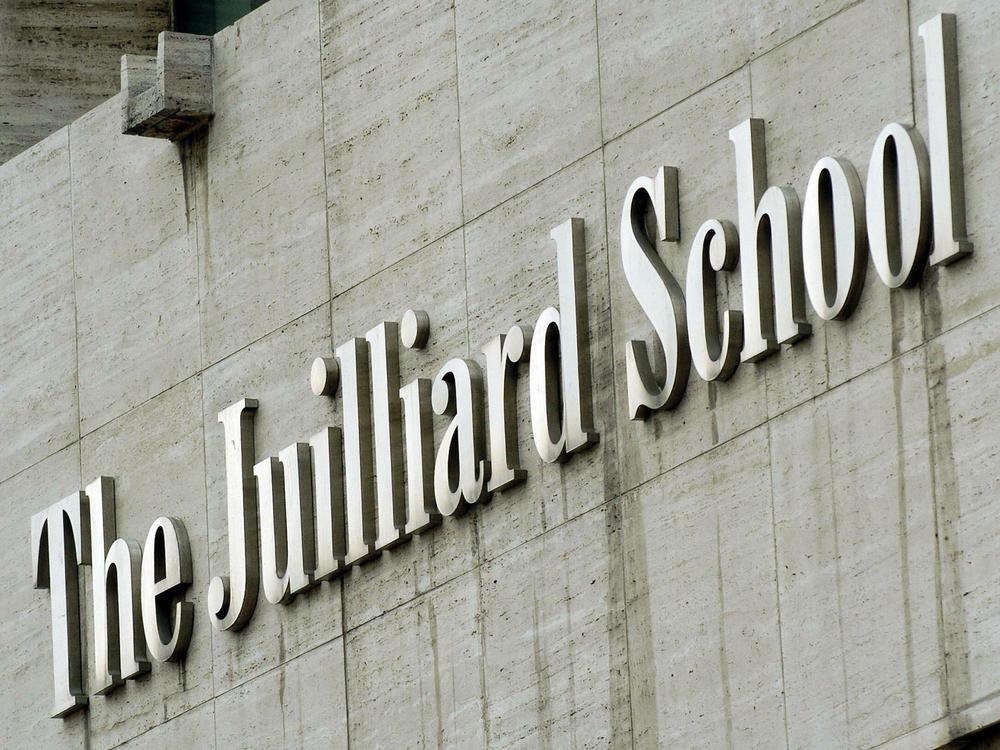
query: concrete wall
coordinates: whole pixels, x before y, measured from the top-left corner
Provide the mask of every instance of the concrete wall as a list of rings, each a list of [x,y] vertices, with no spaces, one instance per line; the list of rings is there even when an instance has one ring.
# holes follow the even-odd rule
[[[0,5],[0,162],[5,161],[72,121],[117,92],[119,85],[119,63],[122,53],[155,54],[157,33],[169,28],[170,0],[4,0]]]
[[[1000,255],[997,251],[999,6],[986,0],[955,0],[948,9],[920,0],[722,0],[712,3],[456,0],[273,0],[215,37],[216,116],[207,134],[182,146],[118,134],[119,100],[110,100],[0,167],[0,391],[2,399],[0,582],[0,747],[175,747],[735,748],[936,748],[1000,719],[1000,463]],[[571,216],[583,217],[599,445],[562,465],[539,462],[528,431],[526,378],[518,384],[522,452],[528,482],[282,607],[262,601],[248,627],[238,634],[214,632],[204,603],[209,577],[228,569],[221,409],[245,395],[257,397],[257,459],[340,421],[341,401],[312,397],[306,383],[311,359],[411,307],[429,311],[433,335],[425,352],[403,352],[402,377],[431,377],[448,357],[478,356],[482,342],[557,303],[551,228]],[[915,27],[942,9],[957,13],[969,229],[976,253],[953,267],[929,270],[918,288],[889,292],[870,269],[860,305],[849,322],[814,323],[813,336],[722,384],[708,385],[693,374],[681,406],[638,423],[625,418],[624,341],[652,334],[624,280],[617,239],[622,200],[631,180],[667,163],[680,167],[682,242],[662,245],[663,258],[680,279],[697,225],[711,217],[737,218],[730,128],[750,115],[766,119],[769,179],[802,192],[817,157],[848,156],[864,176],[872,143],[884,123],[915,121],[926,134],[922,51]],[[52,720],[48,593],[30,588],[29,517],[101,473],[117,479],[119,535],[142,540],[153,518],[168,513],[186,523],[194,557],[196,620],[190,652],[181,666],[164,665],[64,720]],[[738,274],[720,292],[739,306]]]

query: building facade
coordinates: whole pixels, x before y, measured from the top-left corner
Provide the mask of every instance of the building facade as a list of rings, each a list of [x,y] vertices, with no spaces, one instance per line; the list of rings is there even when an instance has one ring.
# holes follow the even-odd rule
[[[722,0],[717,3],[271,0],[210,38],[207,77],[178,76],[211,89],[210,123],[176,139],[122,134],[130,91],[113,96],[0,166],[0,387],[5,448],[0,452],[1,530],[0,747],[878,748],[888,750],[1000,746],[1000,472],[1000,255],[994,252],[1000,184],[1000,7],[987,0],[833,0],[811,3]],[[190,70],[162,53],[121,69],[150,75]]]

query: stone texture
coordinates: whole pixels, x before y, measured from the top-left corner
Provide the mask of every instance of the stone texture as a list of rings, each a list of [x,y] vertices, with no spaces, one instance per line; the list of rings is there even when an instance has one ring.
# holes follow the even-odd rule
[[[331,282],[335,296],[462,224],[462,204],[455,41],[455,5],[445,0],[423,0],[413,3],[321,0],[323,88]]]
[[[582,0],[545,0],[528,4],[508,0],[458,0],[455,5],[462,148],[462,174],[465,218],[472,219],[601,146],[601,134],[596,23],[593,3]]]
[[[347,634],[346,641],[347,691],[351,745],[365,748],[420,747],[464,748],[485,746],[486,720],[482,690],[483,680],[482,626],[479,614],[478,575],[474,572],[462,576]]]
[[[605,141],[613,139],[746,64],[750,51],[747,18],[747,2],[725,0],[708,4],[641,2],[624,3],[613,0],[598,0],[596,4],[600,51],[601,105]]]
[[[330,349],[330,314],[326,304],[204,371],[204,423],[210,572],[201,585],[207,587],[211,576],[229,574],[223,428],[216,416],[223,409],[245,397],[256,398],[260,404],[255,416],[255,461],[259,461],[296,442],[307,440],[325,426],[335,424],[330,399],[313,397],[308,384],[309,368],[313,358]],[[255,613],[248,626],[239,632],[215,632],[213,638],[215,690],[220,693],[340,635],[342,607],[339,578],[303,593],[286,605],[271,605],[260,592]],[[212,627],[204,615],[200,627]]]
[[[329,299],[329,269],[327,261],[322,103],[316,92],[320,84],[319,38],[315,2],[308,0],[273,0],[221,32],[214,39],[215,115],[205,139],[192,141],[186,154],[189,221],[196,226],[192,240],[199,252],[203,301],[202,350],[206,366],[310,311]]]
[[[73,208],[73,241],[75,256],[81,433],[85,434],[188,377],[199,369],[197,259],[187,240],[181,158],[174,144],[151,139],[139,139],[120,134],[120,98],[115,97],[71,125],[70,132]]]
[[[835,520],[833,531],[836,546],[844,662],[851,747],[872,747],[941,716],[946,706],[940,678],[945,664],[940,645],[935,568],[937,563],[935,517],[928,422],[926,369],[920,352],[901,356],[823,396],[827,412]],[[782,608],[783,622],[796,627]],[[793,524],[784,538],[790,547]],[[799,499],[782,498],[783,502],[801,503]]]
[[[81,442],[82,479],[85,486],[102,474],[115,478],[118,536],[144,545],[150,525],[157,518],[166,514],[183,522],[190,542],[194,579],[200,583],[208,578],[208,546],[205,504],[205,460],[201,378],[196,375],[86,436]],[[91,700],[89,730],[91,741],[100,746],[115,746],[212,698],[212,630],[206,618],[205,585],[191,585],[185,597],[195,605],[196,625],[184,662],[161,664],[153,661],[150,675],[138,681],[129,681],[108,695],[95,697]]]
[[[210,701],[157,725],[146,732],[120,745],[123,750],[157,750],[166,746],[206,749],[216,747],[215,738],[216,713],[214,702]]]
[[[290,661],[282,667],[281,682],[283,703],[282,720],[284,747],[289,749],[300,748],[304,750],[320,747],[347,747],[346,682],[344,642],[341,637]]]
[[[217,748],[232,748],[236,750],[248,750],[259,747],[282,747],[284,740],[282,721],[282,700],[283,674],[280,669],[272,669],[224,693],[215,700],[215,744]]]
[[[629,675],[626,648],[620,505],[617,501],[595,509],[537,537],[484,566],[481,571],[488,740],[490,747],[519,748],[549,747],[612,748],[630,745],[630,712],[627,700]]]
[[[775,573],[773,515],[766,427],[760,427],[673,468],[624,498],[625,572],[634,747],[639,748],[676,747],[784,747],[785,719]]]
[[[755,55],[763,54],[834,15],[853,5],[853,0],[810,0],[806,2],[799,2],[795,0],[750,0],[747,9],[751,53]]]
[[[0,233],[0,286],[4,291],[4,304],[0,310],[0,388],[4,407],[0,415],[0,424],[7,447],[0,458],[0,477],[7,478],[79,438],[79,418],[76,382],[76,325],[73,292],[73,255],[68,130],[63,130],[0,167],[0,204],[5,207]],[[39,231],[39,221],[47,223],[46,231]]]
[[[577,163],[467,225],[466,236],[469,338],[471,351],[478,354],[483,343],[517,323],[533,328],[541,311],[550,306],[558,306],[555,245],[548,233],[571,217],[584,218],[591,368],[595,422],[601,442],[561,463],[545,464],[539,458],[531,435],[526,366],[519,370],[517,398],[520,458],[529,478],[525,484],[496,495],[489,504],[478,509],[483,559],[489,559],[617,495],[617,469],[611,357],[609,297],[600,155],[595,154]]]
[[[914,353],[893,361],[772,421],[770,433],[779,596],[789,747],[812,747],[825,742],[838,747],[873,747],[911,728],[936,719],[944,709],[942,690],[943,659],[938,632],[935,510],[932,501],[926,382],[922,354]]]
[[[289,661],[280,667],[266,672],[222,694],[214,700],[215,722],[215,747],[240,750],[263,747],[288,748],[347,747],[347,730],[345,718],[345,694],[344,647],[341,637]]]
[[[995,625],[1000,596],[997,580],[997,549],[994,543],[997,514],[993,503],[999,478],[995,469],[996,441],[989,427],[996,422],[997,403],[995,371],[1000,353],[996,335],[998,312],[992,312],[942,336],[926,348],[932,434],[931,444],[935,473],[934,495],[937,507],[942,605],[944,621],[944,645],[948,655],[948,695],[952,705],[961,705],[988,695],[993,689],[1000,635]]]
[[[625,281],[620,248],[620,226],[624,198],[632,181],[641,176],[654,176],[660,166],[678,166],[681,238],[677,243],[658,242],[657,249],[668,269],[683,287],[691,244],[701,224],[712,217],[736,220],[735,172],[728,130],[749,116],[749,79],[745,68],[718,82],[606,146],[605,171],[608,225],[608,254],[613,318],[616,404],[619,417],[618,435],[623,491],[633,487],[765,420],[764,374],[757,364],[741,364],[730,381],[708,385],[692,369],[683,401],[673,410],[657,412],[645,420],[627,421],[627,394],[625,386],[625,348],[628,340],[646,340],[659,346],[652,328]],[[716,284],[720,308],[742,308],[738,271],[720,275]],[[687,127],[690,122],[704,123],[702,128]],[[683,161],[673,158],[683,153]]]
[[[168,28],[170,21],[170,0],[105,0],[98,2],[67,0],[56,3],[39,3],[34,0],[7,0],[0,8],[0,108],[4,114],[0,129],[0,162],[5,161],[82,115],[119,90],[119,60],[123,53],[155,54],[157,34]]]

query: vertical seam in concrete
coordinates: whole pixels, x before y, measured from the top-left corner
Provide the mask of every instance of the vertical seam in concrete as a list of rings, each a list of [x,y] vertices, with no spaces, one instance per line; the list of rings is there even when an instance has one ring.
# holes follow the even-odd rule
[[[842,574],[839,544],[839,530],[837,517],[836,482],[834,469],[833,440],[828,402],[824,407],[824,416],[826,423],[828,447],[828,467],[830,478],[830,488],[831,514],[834,549],[834,564],[836,585],[838,630],[840,645],[840,656],[843,686],[845,728],[847,737],[850,738],[851,731],[846,660],[846,652],[843,621],[844,617],[844,609],[842,599]]]
[[[76,441],[78,458],[78,480],[83,483],[82,426],[82,410],[80,404],[79,351],[79,334],[77,289],[75,226],[75,192],[73,186],[71,127],[67,125],[66,132],[67,166],[69,179],[72,288],[74,319],[75,378],[76,376],[77,416],[78,428]],[[89,750],[92,746],[89,722],[90,716],[89,708],[85,708],[83,715],[84,749]],[[81,612],[79,617],[81,643],[86,644],[88,639],[86,631],[87,617]],[[78,576],[77,585],[86,589],[87,576]],[[80,604],[88,599],[84,590],[84,595],[79,597]],[[85,664],[83,670],[86,675]]]
[[[960,725],[961,717],[952,714],[954,707],[966,705],[971,697],[971,681],[967,624],[960,558],[963,550],[959,542],[961,515],[959,478],[956,472],[953,443],[951,434],[952,422],[948,395],[947,366],[943,344],[937,343],[925,347],[926,371],[929,406],[929,434],[938,554],[936,571],[939,594],[945,682],[950,731],[953,737],[962,734],[968,728]]]
[[[608,291],[608,306],[609,342],[611,361],[611,391],[612,423],[616,425],[614,432],[614,461],[617,483],[613,497],[605,502],[619,501],[619,532],[622,536],[617,548],[622,579],[622,624],[624,628],[624,677],[628,698],[628,740],[631,747],[635,748],[635,737],[630,656],[629,649],[628,598],[626,590],[626,552],[624,495],[621,491],[621,480],[622,474],[620,430],[617,424],[618,382],[617,362],[614,353],[614,307],[611,290],[611,218],[608,205],[604,116],[603,111],[603,84],[601,70],[599,15],[598,0],[594,0],[594,18],[600,135],[601,179],[602,199],[605,222],[605,251]],[[615,550],[609,550],[609,555],[614,555]]]
[[[772,543],[774,570],[775,602],[781,683],[782,704],[783,708],[782,714],[785,733],[785,748],[789,748],[787,697],[785,674],[783,635],[780,600],[780,580],[777,543],[777,534],[774,505],[773,442],[772,443],[771,420],[767,419],[765,423],[769,458],[768,465],[772,536]],[[765,405],[767,398],[767,380],[765,371]]]
[[[206,425],[206,408],[204,378],[199,372],[199,389],[201,397],[202,432],[203,448],[202,452],[203,468],[204,505],[205,509],[204,522],[206,544],[205,557],[205,573],[210,575],[211,565],[210,545],[208,542],[211,538],[211,533],[209,517],[209,497],[207,468],[208,464],[207,457],[208,445]],[[212,686],[213,706],[213,725],[216,729],[215,720],[214,699],[216,695],[216,684],[214,671],[215,663],[215,649],[216,627],[210,626],[210,648],[211,652],[210,671],[210,677]],[[215,732],[213,730],[213,743],[218,744]]]
[[[469,265],[466,241],[466,212],[464,200],[464,178],[462,132],[459,59],[458,55],[457,2],[453,2],[452,7],[455,86],[457,129],[458,167],[460,208],[463,255],[463,280],[465,296],[467,356],[471,356],[471,340],[469,307],[468,266]]]
[[[914,51],[913,47],[912,28],[912,9],[910,0],[906,0],[907,43],[908,63],[910,78],[910,89],[911,97],[910,101],[911,109],[911,124],[916,128],[916,113],[915,102],[916,98],[915,87],[915,78],[913,62]]]
[[[463,279],[465,310],[466,352],[471,358],[471,327],[469,301],[468,268],[469,263],[466,239],[466,212],[464,200],[464,157],[463,153],[458,39],[457,2],[452,2],[455,91],[457,130],[458,167],[462,246],[463,252]],[[481,714],[484,748],[490,750],[490,738],[489,704],[487,696],[486,665],[486,620],[483,602],[482,578],[483,557],[479,518],[478,512],[474,518],[477,589],[478,603],[476,615],[480,648],[479,663],[479,677],[482,707]]]
[[[489,704],[487,697],[486,664],[486,641],[485,626],[486,622],[482,583],[482,563],[479,563],[476,568],[478,602],[477,611],[480,651],[480,686],[482,702],[482,721],[484,737],[484,750],[489,750],[491,737],[490,735]]]
[[[719,616],[718,620],[719,650],[725,724],[726,747],[732,750],[733,746],[733,718],[730,680],[725,630],[725,620],[726,616],[724,590],[721,543],[721,518],[716,512],[716,562],[717,568]]]
[[[80,401],[79,330],[79,317],[77,292],[76,248],[75,235],[75,194],[73,183],[71,127],[67,127],[67,165],[69,182],[70,198],[71,271],[72,277],[71,282],[74,322],[74,347],[75,365],[74,370],[76,390],[77,420],[77,430],[78,460],[80,475],[79,480],[83,481],[82,470],[82,410]]]
[[[346,742],[345,747],[350,750],[351,746],[351,732],[348,682],[347,651],[346,645],[347,639],[347,632],[345,628],[346,620],[345,594],[343,582],[343,576],[338,576],[337,581],[340,589],[341,611],[341,631],[344,692],[345,726],[345,734]]]
[[[918,726],[916,684],[914,660],[913,628],[911,606],[911,586],[909,562],[908,515],[907,511],[905,462],[905,427],[903,421],[903,365],[900,359],[896,358],[892,360],[893,389],[896,429],[897,475],[897,532],[899,541],[900,567],[900,588],[902,598],[905,648],[906,679],[910,697],[908,719],[911,726]]]
[[[321,119],[321,138],[324,190],[324,214],[326,230],[326,236],[325,240],[328,275],[328,300],[332,300],[332,249],[330,233],[330,212],[328,178],[329,173],[327,159],[327,141],[325,97],[325,82],[323,66],[323,23],[322,4],[321,0],[317,0],[316,4],[317,12],[317,42]],[[332,346],[332,304],[330,313],[331,339]]]
[[[941,530],[938,511],[937,488],[937,476],[934,445],[931,437],[934,426],[934,421],[930,377],[930,363],[928,353],[929,341],[923,349],[925,384],[927,394],[929,450],[929,472],[930,476],[935,540],[934,551],[934,579],[938,633],[937,634],[939,656],[941,663],[939,686],[944,702],[945,717],[951,715],[951,700],[948,675],[947,640],[945,633],[941,554]]]

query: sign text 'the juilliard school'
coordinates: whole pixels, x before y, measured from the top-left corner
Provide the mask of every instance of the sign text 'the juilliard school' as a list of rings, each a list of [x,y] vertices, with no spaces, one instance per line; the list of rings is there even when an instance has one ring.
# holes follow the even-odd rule
[[[239,630],[251,620],[261,587],[269,603],[282,605],[299,593],[440,524],[449,517],[527,479],[518,454],[516,379],[527,369],[531,430],[538,455],[546,462],[565,461],[599,440],[592,408],[583,221],[572,217],[552,230],[559,305],[542,310],[533,328],[516,324],[482,345],[482,360],[451,358],[431,379],[417,378],[400,387],[399,346],[418,349],[426,344],[430,323],[426,312],[408,310],[400,322],[383,322],[312,363],[311,384],[316,396],[342,399],[343,421],[254,464],[254,398],[243,398],[218,414],[225,441],[229,574],[212,577],[207,589],[208,618],[218,630]],[[621,256],[627,283],[655,333],[666,362],[654,369],[647,341],[626,341],[625,372],[629,418],[640,419],[677,405],[683,395],[692,365],[704,380],[727,380],[741,363],[756,362],[810,334],[806,304],[823,320],[848,319],[859,299],[869,258],[881,282],[891,288],[917,285],[926,264],[944,265],[968,255],[959,113],[955,16],[944,14],[920,26],[926,63],[928,121],[925,136],[909,125],[890,123],[876,136],[864,188],[851,162],[825,156],[815,163],[801,203],[792,188],[767,185],[763,120],[749,119],[729,130],[735,153],[738,220],[709,219],[701,225],[691,246],[684,287],[667,270],[645,228],[650,209],[660,240],[679,240],[678,167],[664,167],[631,183],[620,220]],[[183,521],[162,516],[154,521],[143,544],[116,537],[114,479],[104,475],[30,519],[34,587],[50,590],[55,717],[85,706],[78,575],[83,565],[92,568],[93,620],[92,693],[103,694],[150,669],[150,662],[182,659],[195,622],[194,606],[184,598],[192,579],[191,553]],[[717,310],[715,276],[739,268],[743,310]],[[435,445],[431,412],[451,419]]]

